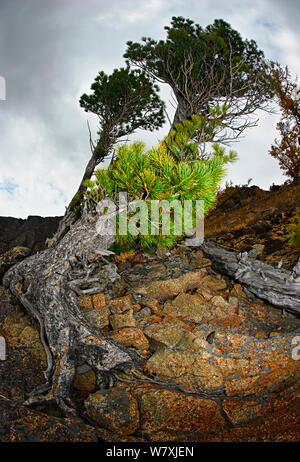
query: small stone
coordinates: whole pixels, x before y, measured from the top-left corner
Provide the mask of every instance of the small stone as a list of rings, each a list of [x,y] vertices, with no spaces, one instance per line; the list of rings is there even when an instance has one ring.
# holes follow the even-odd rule
[[[141,294],[158,300],[163,301],[173,297],[181,293],[200,287],[203,278],[207,271],[203,268],[198,271],[194,272],[187,273],[179,277],[174,279],[170,279],[163,281],[155,281],[147,285],[139,287],[135,289],[135,293]]]
[[[210,289],[216,291],[225,290],[227,286],[226,282],[222,279],[217,278],[210,275],[208,275],[204,277],[202,282],[204,286],[206,286]]]
[[[181,330],[175,327],[166,325],[156,324],[152,324],[144,329],[144,334],[150,339],[150,343],[152,348],[152,350],[156,350],[164,346],[172,346],[176,344],[181,338],[182,334]]]
[[[108,301],[107,305],[112,313],[115,314],[120,314],[125,311],[126,311],[131,308],[132,308],[133,304],[132,297],[131,295],[116,298]]]
[[[93,306],[96,310],[97,309],[104,307],[106,303],[105,295],[102,293],[98,293],[100,294],[95,294],[92,296],[92,300]]]
[[[125,327],[136,327],[137,323],[134,317],[133,316],[133,309],[130,309],[125,312],[121,314],[114,314],[109,316],[109,320],[111,325],[113,329],[117,329]]]
[[[90,295],[86,295],[84,296],[80,296],[77,298],[77,302],[80,308],[85,309],[93,309],[93,305],[92,298]]]
[[[142,351],[149,349],[149,343],[147,339],[143,333],[139,328],[133,327],[125,327],[113,333],[112,338],[127,347],[134,347]]]
[[[86,317],[91,324],[92,324],[99,329],[103,329],[104,327],[109,325],[109,319],[110,313],[109,309],[105,306],[104,307],[91,310],[86,313]]]

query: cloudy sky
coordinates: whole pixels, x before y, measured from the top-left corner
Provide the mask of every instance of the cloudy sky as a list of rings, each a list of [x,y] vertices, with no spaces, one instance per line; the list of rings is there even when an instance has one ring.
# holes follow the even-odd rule
[[[0,75],[6,81],[6,100],[0,100],[0,215],[25,218],[29,215],[53,216],[62,214],[77,188],[90,155],[87,123],[89,119],[95,138],[97,129],[97,121],[80,108],[78,101],[81,94],[89,91],[91,83],[100,70],[110,73],[114,69],[124,65],[123,54],[128,40],[139,41],[143,35],[157,39],[165,37],[164,26],[169,24],[172,16],[183,16],[192,20],[204,27],[217,18],[224,19],[245,38],[254,39],[268,58],[288,65],[293,75],[300,75],[300,0],[179,0],[0,0]],[[234,145],[240,160],[230,168],[227,179],[236,184],[245,184],[249,178],[253,179],[252,183],[266,189],[273,183],[279,184],[285,181],[275,160],[268,155],[268,150],[276,135],[276,126],[279,116],[261,113],[258,126],[249,130],[244,139]],[[164,128],[151,134],[141,131],[135,134],[131,139],[144,139],[149,147],[168,132],[168,123]],[[171,118],[174,110],[169,102],[171,98],[169,88],[165,85],[160,94],[167,102]]]

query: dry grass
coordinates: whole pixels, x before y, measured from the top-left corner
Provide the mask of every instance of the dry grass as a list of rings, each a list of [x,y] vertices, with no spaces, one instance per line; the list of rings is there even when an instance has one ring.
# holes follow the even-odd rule
[[[270,217],[274,213],[278,211],[282,213],[282,218],[285,218],[285,213],[295,209],[300,206],[300,185],[284,185],[277,191],[264,191],[258,190],[258,193],[241,201],[240,206],[227,212],[222,211],[222,206],[226,200],[228,201],[232,195],[238,192],[238,188],[228,187],[229,191],[221,192],[219,201],[214,211],[209,214],[205,221],[205,233],[206,237],[228,232],[240,230],[253,223],[266,217]]]

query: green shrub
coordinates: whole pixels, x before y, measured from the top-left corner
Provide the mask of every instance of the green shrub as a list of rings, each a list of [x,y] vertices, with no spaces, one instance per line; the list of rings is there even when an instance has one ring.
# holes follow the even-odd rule
[[[105,197],[115,198],[119,192],[126,192],[129,200],[143,199],[147,205],[149,218],[150,212],[151,200],[165,200],[171,203],[175,198],[182,204],[184,200],[191,199],[193,208],[193,226],[195,226],[195,218],[196,200],[204,200],[204,214],[214,207],[218,188],[226,172],[225,165],[237,159],[236,154],[232,151],[227,155],[224,148],[217,144],[212,144],[212,150],[207,160],[198,153],[198,144],[190,141],[192,127],[198,122],[196,115],[191,121],[176,125],[176,131],[172,132],[156,147],[146,152],[143,142],[135,142],[129,145],[120,145],[116,148],[115,157],[107,169],[99,169],[94,172],[95,180],[89,180],[84,184],[87,188],[85,195],[85,201],[99,201]],[[164,218],[160,210],[158,223],[148,220],[148,235],[133,235],[129,233],[125,235],[119,235],[117,226],[116,242],[115,249],[138,249],[151,252],[158,248],[166,249],[172,247],[180,236],[174,234],[175,222],[175,214],[171,210],[170,219],[170,234],[162,235],[160,224]],[[156,224],[160,228],[157,235],[151,235],[151,230]],[[128,220],[135,214],[128,213]],[[181,216],[184,225],[185,217]]]
[[[289,245],[295,249],[296,251],[300,252],[300,209],[293,214],[293,215],[289,223],[286,227],[287,234],[286,235]]]

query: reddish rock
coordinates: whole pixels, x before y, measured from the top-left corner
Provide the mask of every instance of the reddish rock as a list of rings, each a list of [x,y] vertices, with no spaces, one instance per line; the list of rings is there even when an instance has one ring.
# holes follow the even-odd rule
[[[136,387],[132,389],[132,393],[139,402],[140,411],[142,416],[141,428],[142,432],[149,434],[152,441],[152,435],[159,431],[186,432],[208,433],[222,430],[226,428],[226,424],[220,412],[218,404],[211,400],[186,395],[184,396],[180,393],[174,391],[147,386],[145,387]]]
[[[170,381],[179,385],[186,390],[191,391],[199,391],[212,392],[221,387],[223,383],[223,378],[221,372],[215,367],[208,362],[211,356],[206,350],[196,351],[185,351],[171,350],[167,348],[162,348],[155,352],[145,364],[144,369],[146,372],[153,373],[162,379]]]
[[[133,327],[125,327],[113,333],[111,337],[112,338],[125,346],[130,347],[134,347],[142,351],[149,349],[149,343],[143,332],[139,328]]]
[[[135,289],[136,293],[151,297],[161,301],[172,298],[180,293],[185,292],[189,290],[198,288],[201,284],[203,278],[206,273],[205,269],[195,272],[187,273],[175,279],[171,279],[163,281],[155,281],[151,283],[146,286],[141,286]]]
[[[113,314],[120,314],[125,311],[126,311],[131,308],[133,304],[132,297],[131,295],[127,295],[125,296],[113,299],[108,301],[107,305],[110,310]]]
[[[93,306],[96,310],[97,309],[104,307],[106,303],[106,299],[104,294],[102,293],[98,293],[100,294],[95,294],[92,296],[92,300]]]
[[[233,400],[227,400],[223,401],[222,405],[223,409],[230,420],[233,426],[238,426],[249,422],[253,420],[257,419],[263,415],[263,405],[255,400],[247,401],[243,401],[237,399]]]
[[[84,296],[80,296],[77,298],[77,302],[80,308],[85,309],[93,309],[93,303],[92,298],[90,295],[86,295]]]
[[[164,305],[163,312],[172,316],[181,317],[186,320],[195,322],[197,323],[209,320],[213,318],[213,314],[211,308],[211,306],[206,303],[203,303],[201,299],[197,294],[193,295],[189,294],[180,294],[172,301],[167,301]]]
[[[133,309],[129,309],[121,314],[114,314],[109,316],[109,320],[111,325],[113,329],[117,329],[125,327],[136,327],[137,322],[133,316]]]

